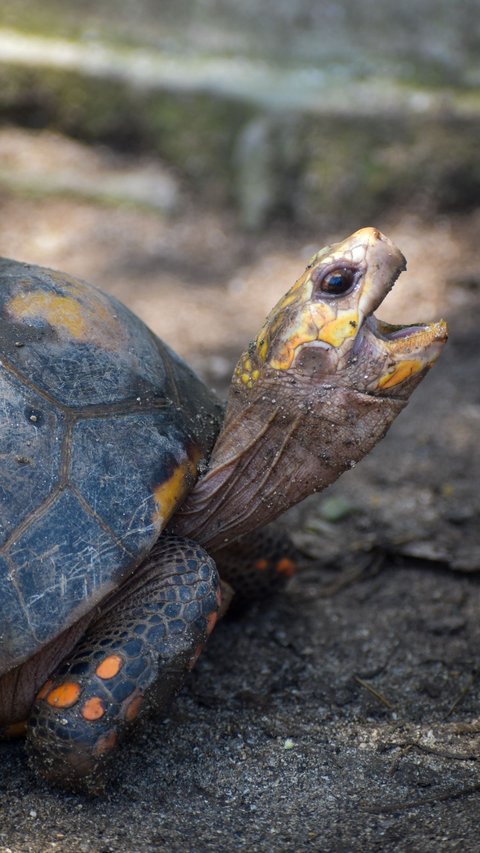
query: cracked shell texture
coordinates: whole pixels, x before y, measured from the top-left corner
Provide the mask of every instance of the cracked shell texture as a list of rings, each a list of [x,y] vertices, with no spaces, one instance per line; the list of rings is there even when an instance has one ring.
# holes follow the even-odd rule
[[[8,260],[0,260],[0,674],[23,662],[86,613],[126,578],[146,555],[196,479],[197,468],[207,459],[218,429],[219,411],[217,402],[191,370],[121,303],[90,285],[57,272]]]

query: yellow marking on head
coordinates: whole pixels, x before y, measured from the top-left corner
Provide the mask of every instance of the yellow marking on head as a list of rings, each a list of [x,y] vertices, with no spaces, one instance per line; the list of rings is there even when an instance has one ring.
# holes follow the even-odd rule
[[[259,359],[264,363],[268,352],[268,336],[264,333],[260,333],[259,337],[257,338],[256,347],[257,354]]]
[[[337,340],[350,336],[355,331],[349,324],[351,311],[345,318],[345,334],[341,336],[339,326],[335,331],[335,325],[338,321],[337,306],[334,301],[312,300],[313,283],[311,270],[307,269],[285,296],[280,299],[269,315],[257,338],[256,349],[259,358],[270,367],[276,370],[287,370],[292,366],[296,352],[302,345],[325,339],[323,333],[325,329],[329,344],[331,338]]]
[[[426,367],[426,363],[417,359],[412,360],[406,360],[399,363],[393,370],[381,377],[378,383],[379,387],[384,389],[396,386],[409,377],[417,373]]]
[[[356,335],[359,323],[357,311],[349,311],[344,313],[340,311],[338,317],[325,324],[318,335],[318,339],[334,347],[338,347],[342,345],[346,339]]]
[[[278,301],[273,310],[276,313],[283,311],[291,305],[297,301],[298,296],[297,292],[300,286],[304,284],[304,276],[296,281],[294,286],[292,286],[288,292]]]
[[[263,325],[255,341],[256,354],[258,359],[262,364],[266,362],[270,347],[278,332],[282,333],[282,329],[286,320],[292,312],[290,309],[298,302],[302,302],[302,295],[305,285],[310,293],[312,286],[310,275],[310,270],[307,269],[299,278],[290,289],[277,303],[270,312]],[[279,359],[283,366],[277,369],[285,369],[287,365],[283,365],[283,361],[288,361],[288,356]]]
[[[254,383],[257,381],[260,375],[260,371],[253,365],[251,358],[246,352],[241,358],[234,372],[234,377],[249,389],[253,388]]]
[[[74,298],[67,296],[61,296],[42,291],[19,294],[10,301],[7,306],[9,313],[19,320],[41,318],[54,327],[66,331],[68,335],[76,340],[85,340],[87,326],[81,305]]]
[[[276,353],[275,357],[270,360],[270,365],[273,369],[284,370],[290,368],[293,362],[297,348],[303,344],[317,340],[317,331],[308,331],[300,326],[300,330],[293,334],[286,340],[281,348]]]
[[[153,491],[156,508],[153,515],[153,523],[162,529],[194,482],[197,476],[197,462],[200,454],[197,450],[193,455],[194,459],[187,459],[178,464],[170,478],[156,486]]]

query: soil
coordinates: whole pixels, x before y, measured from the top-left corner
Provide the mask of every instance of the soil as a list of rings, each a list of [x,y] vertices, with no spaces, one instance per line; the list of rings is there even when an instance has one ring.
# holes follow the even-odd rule
[[[293,536],[306,555],[305,567],[281,597],[221,623],[167,719],[146,722],[122,753],[115,782],[103,798],[91,799],[51,789],[28,770],[21,742],[1,743],[0,851],[168,851],[410,851],[477,851],[478,843],[480,732],[480,630],[479,445],[480,411],[478,310],[480,306],[480,215],[423,222],[409,212],[390,213],[377,223],[405,252],[410,264],[379,315],[390,321],[448,318],[451,338],[441,360],[375,452],[323,495],[314,496],[287,516]],[[316,248],[345,234],[305,234],[279,224],[264,236],[241,235],[230,216],[194,208],[187,200],[175,218],[163,218],[158,212],[96,204],[73,197],[29,198],[5,190],[0,197],[2,211],[1,254],[65,269],[119,295],[223,394],[235,359],[274,302],[288,288]]]

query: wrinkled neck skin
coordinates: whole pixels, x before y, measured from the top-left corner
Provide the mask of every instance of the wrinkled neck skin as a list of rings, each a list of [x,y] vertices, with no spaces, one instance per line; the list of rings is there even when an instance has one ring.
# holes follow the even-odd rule
[[[408,401],[409,396],[438,357],[448,335],[445,322],[396,327],[379,320],[373,315],[405,266],[403,255],[388,239],[374,228],[361,229],[342,242],[325,247],[312,258],[303,274],[271,311],[255,340],[241,357],[233,376],[224,424],[205,475],[200,479],[175,520],[175,529],[215,551],[243,534],[264,525],[307,496],[326,487],[373,448]]]
[[[250,390],[234,384],[231,389],[223,427],[214,449],[207,473],[200,479],[175,520],[175,531],[193,538],[209,549],[217,550],[244,533],[266,524],[309,495],[325,488],[365,456],[384,435],[407,401],[388,397],[377,397],[327,382],[313,387],[300,375],[282,371],[270,370],[264,374],[258,387]]]

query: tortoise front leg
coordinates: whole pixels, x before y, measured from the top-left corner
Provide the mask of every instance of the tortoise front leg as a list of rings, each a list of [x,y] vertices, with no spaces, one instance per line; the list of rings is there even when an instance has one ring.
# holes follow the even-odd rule
[[[191,669],[215,623],[220,603],[220,586],[214,562],[201,547],[191,541],[173,536],[163,536],[149,558],[110,600],[98,619],[91,625],[82,641],[42,688],[37,697],[27,728],[28,743],[32,766],[50,781],[70,788],[98,792],[104,787],[113,753],[135,721],[149,710],[163,711],[182,684],[187,673]]]

